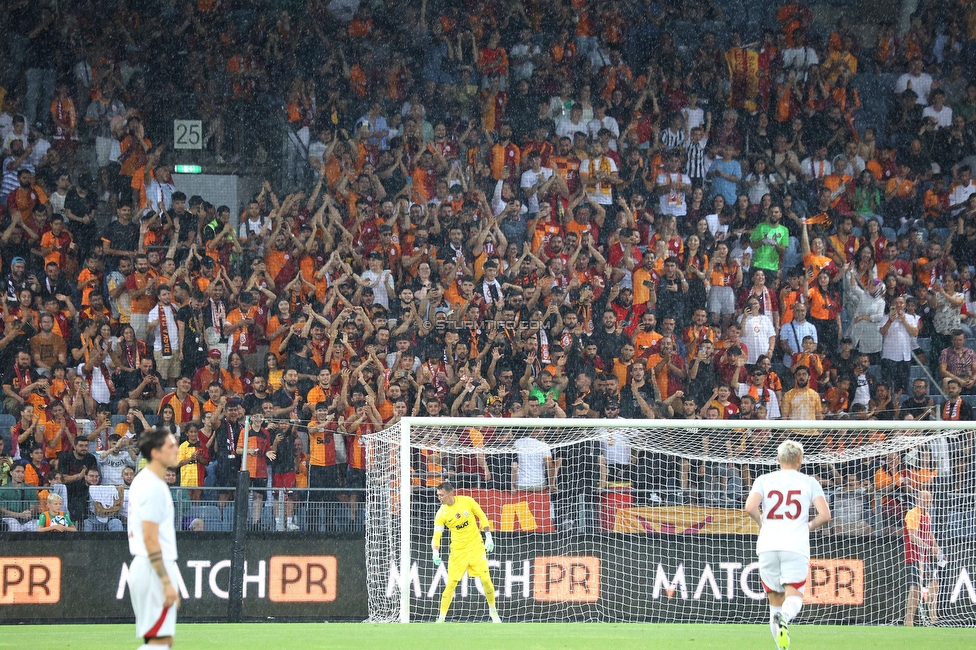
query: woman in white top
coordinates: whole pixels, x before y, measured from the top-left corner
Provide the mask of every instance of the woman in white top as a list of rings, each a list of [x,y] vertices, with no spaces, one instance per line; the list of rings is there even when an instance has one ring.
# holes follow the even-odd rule
[[[368,255],[368,269],[361,274],[364,287],[371,289],[373,293],[373,303],[382,305],[385,309],[389,309],[389,299],[391,295],[395,295],[395,287],[393,277],[390,271],[383,268],[383,255],[376,250]]]
[[[885,318],[884,284],[874,278],[868,287],[863,286],[849,263],[845,268],[843,279],[845,290],[845,306],[853,318],[848,334],[859,353],[875,355],[881,352],[883,340],[879,329]],[[871,251],[870,247],[861,247],[866,250]]]
[[[750,205],[757,205],[761,203],[764,196],[771,193],[776,183],[774,176],[768,173],[766,159],[761,156],[757,156],[754,160],[752,166],[752,170],[744,179],[743,184],[747,189]]]

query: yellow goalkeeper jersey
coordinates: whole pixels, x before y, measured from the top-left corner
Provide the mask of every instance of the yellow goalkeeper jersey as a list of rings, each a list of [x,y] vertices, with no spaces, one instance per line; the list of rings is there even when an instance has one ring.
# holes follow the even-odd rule
[[[472,551],[485,552],[480,529],[483,525],[490,528],[491,523],[478,503],[470,497],[457,495],[453,506],[447,506],[442,504],[435,518],[432,544],[439,545],[443,530],[447,529],[450,533],[450,548],[452,553]]]

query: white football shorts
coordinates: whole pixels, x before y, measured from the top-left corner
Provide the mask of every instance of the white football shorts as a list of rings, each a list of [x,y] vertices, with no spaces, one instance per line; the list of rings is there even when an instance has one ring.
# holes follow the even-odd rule
[[[174,636],[177,616],[176,607],[164,607],[164,594],[161,582],[147,557],[134,556],[129,569],[129,582],[130,598],[135,616],[137,637],[147,640],[151,638]],[[179,582],[177,576],[178,570],[174,561],[167,566],[171,583],[178,589]]]
[[[785,593],[785,586],[791,586],[797,589],[802,593],[806,583],[809,571],[809,558],[799,553],[784,551],[769,551],[758,554],[760,575],[764,590],[768,592]]]

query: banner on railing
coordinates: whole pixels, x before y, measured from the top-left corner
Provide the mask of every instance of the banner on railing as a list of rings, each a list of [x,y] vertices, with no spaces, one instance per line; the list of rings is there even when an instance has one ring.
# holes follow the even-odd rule
[[[613,520],[612,530],[617,533],[638,534],[708,534],[731,535],[758,534],[758,526],[743,510],[698,507],[694,506],[673,506],[669,507],[637,507],[616,509]]]
[[[547,492],[507,491],[488,489],[463,489],[458,493],[470,496],[483,507],[486,515],[498,531],[507,532],[527,532],[548,533],[555,532],[551,514],[551,502]]]

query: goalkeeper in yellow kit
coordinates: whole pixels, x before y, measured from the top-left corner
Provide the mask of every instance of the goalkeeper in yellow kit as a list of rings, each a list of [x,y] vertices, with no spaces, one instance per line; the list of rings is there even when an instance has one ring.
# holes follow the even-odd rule
[[[448,566],[448,579],[441,600],[438,622],[444,622],[452,601],[456,587],[466,571],[470,577],[480,578],[489,607],[489,611],[492,622],[501,623],[495,603],[495,590],[490,578],[486,554],[494,549],[490,521],[476,501],[470,497],[455,494],[455,487],[445,480],[435,491],[441,504],[434,521],[434,531],[431,543],[435,567],[441,565],[440,548],[441,537],[446,528],[450,531],[450,556]],[[483,543],[481,533],[482,529],[485,533]]]

